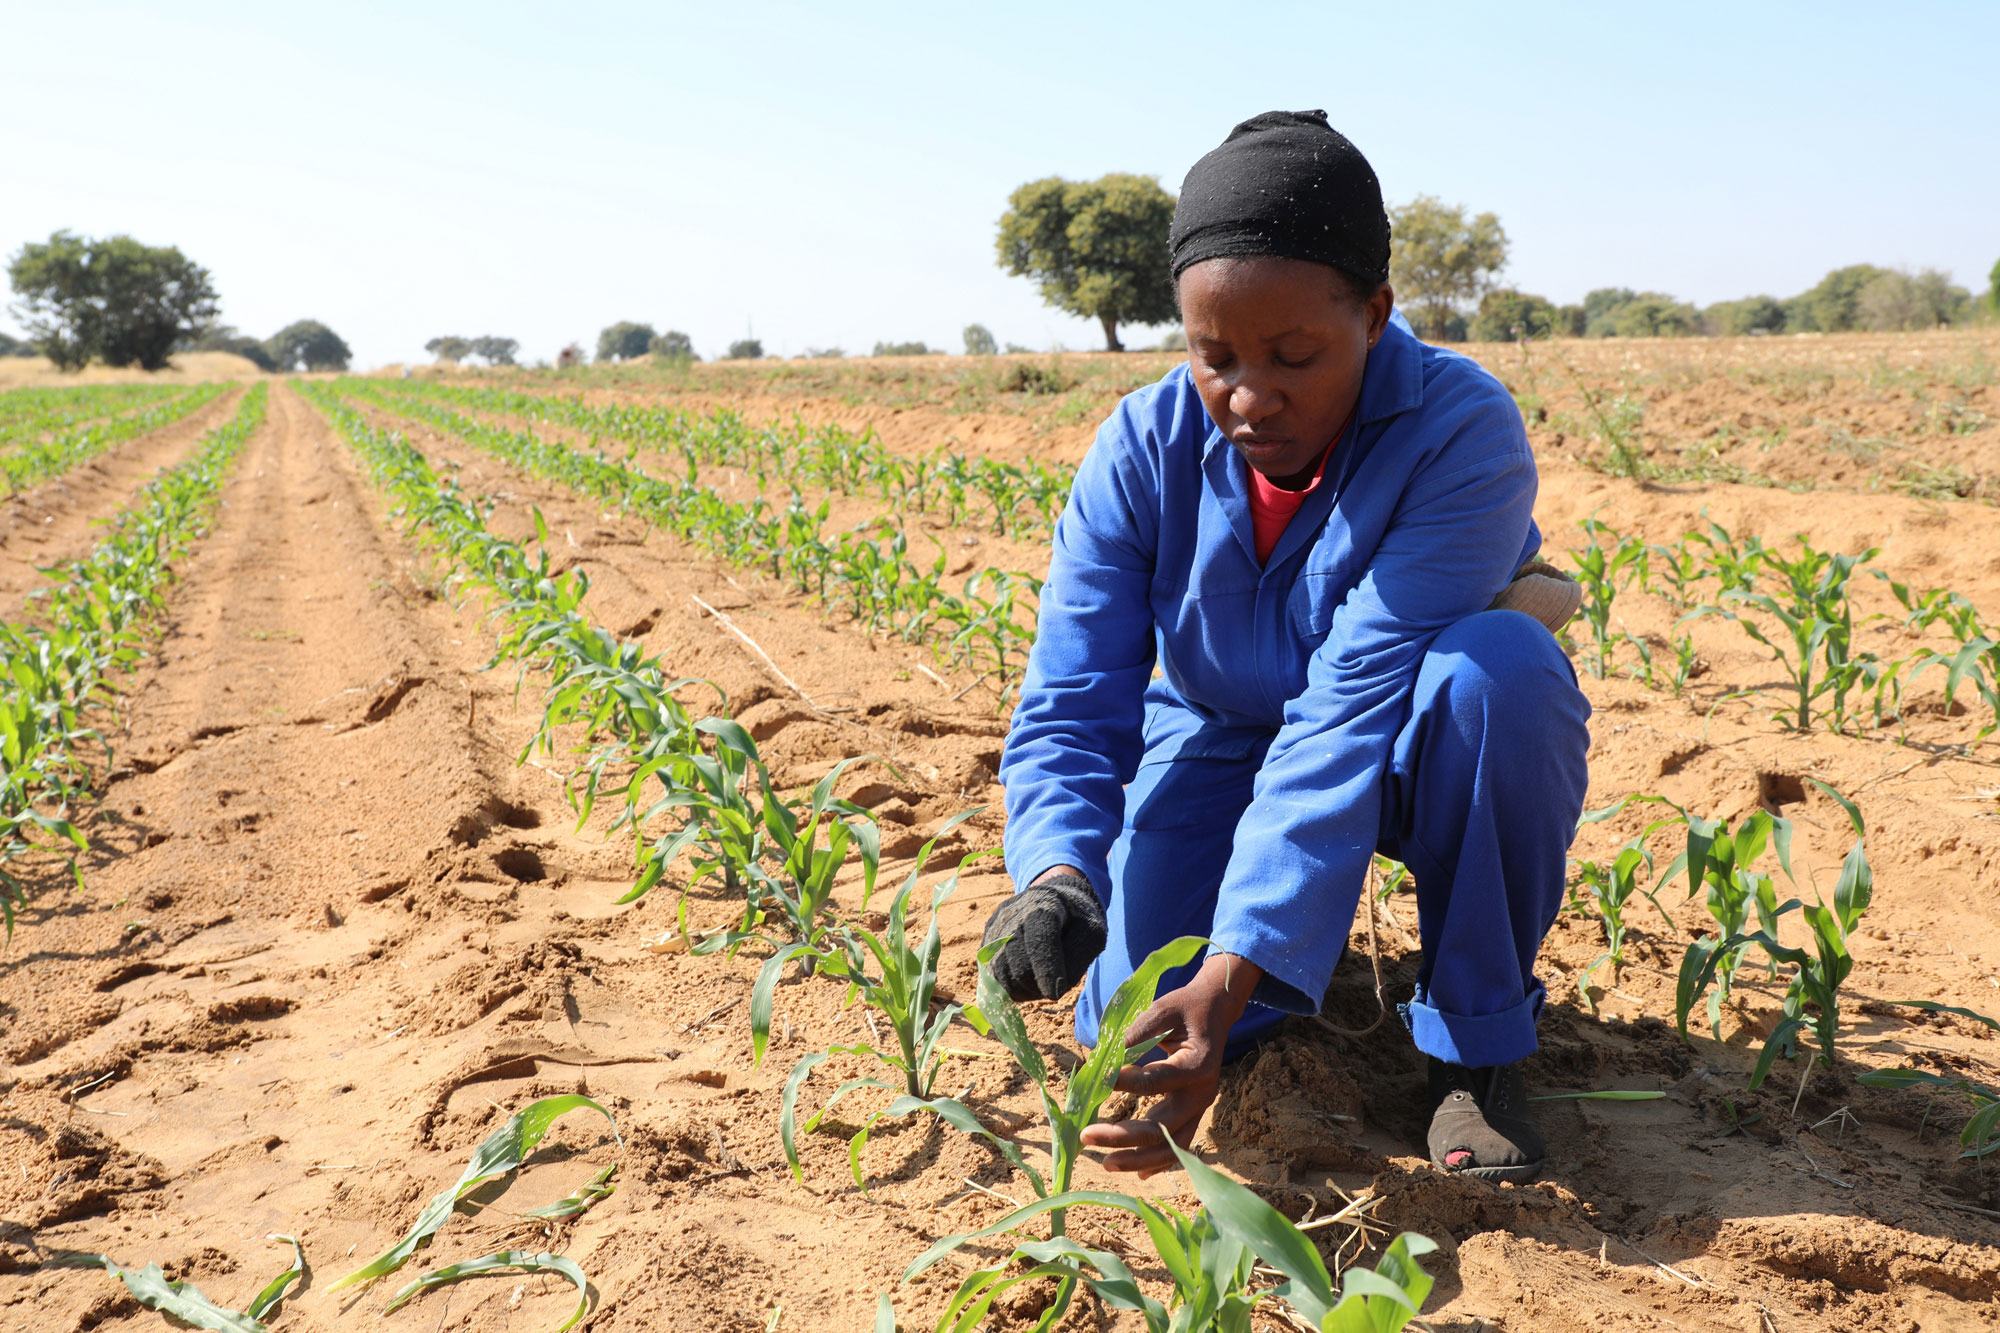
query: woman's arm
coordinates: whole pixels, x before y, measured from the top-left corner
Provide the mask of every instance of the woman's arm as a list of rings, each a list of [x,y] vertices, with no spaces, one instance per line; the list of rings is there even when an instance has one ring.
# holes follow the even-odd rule
[[[1105,425],[1081,467],[1055,532],[1050,570],[1041,594],[1037,633],[1000,766],[1007,804],[1006,867],[1019,888],[1057,867],[1074,868],[1102,899],[1109,893],[1107,857],[1123,821],[1123,791],[1140,757],[1143,696],[1155,662],[1155,633],[1149,598],[1154,569],[1159,509],[1157,455],[1133,399],[1128,399]]]

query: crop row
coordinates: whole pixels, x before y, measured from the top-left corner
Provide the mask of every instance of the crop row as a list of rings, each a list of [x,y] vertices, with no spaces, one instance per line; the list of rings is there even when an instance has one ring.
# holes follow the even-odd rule
[[[1113,1306],[1138,1310],[1151,1330],[1237,1328],[1269,1293],[1252,1282],[1259,1258],[1286,1274],[1276,1294],[1322,1329],[1400,1328],[1421,1304],[1431,1282],[1414,1260],[1430,1243],[1415,1235],[1398,1238],[1375,1271],[1351,1267],[1337,1292],[1313,1243],[1255,1194],[1188,1157],[1182,1158],[1205,1209],[1193,1217],[1124,1194],[1069,1189],[1083,1128],[1095,1118],[1128,1056],[1123,1032],[1149,1003],[1163,970],[1190,957],[1203,942],[1184,939],[1160,950],[1113,999],[1097,1047],[1057,1098],[1046,1062],[981,956],[976,1006],[936,1005],[935,987],[941,952],[937,910],[957,876],[934,891],[929,931],[914,944],[907,926],[909,902],[936,842],[973,811],[947,821],[917,856],[878,933],[835,912],[835,883],[858,876],[864,913],[879,869],[879,839],[871,814],[833,794],[840,776],[863,756],[840,761],[804,796],[787,799],[774,785],[750,735],[725,714],[695,718],[675,696],[701,683],[673,677],[641,647],[592,624],[581,609],[589,585],[581,570],[554,571],[543,539],[536,556],[487,530],[482,512],[400,435],[377,428],[323,384],[304,389],[399,504],[416,538],[449,565],[448,588],[479,590],[498,626],[497,658],[548,672],[543,721],[529,747],[553,754],[559,729],[576,726],[586,734],[569,788],[581,822],[601,796],[617,791],[624,805],[613,826],[635,839],[635,881],[628,902],[658,887],[684,854],[690,862],[680,901],[681,942],[696,956],[754,948],[767,952],[750,1002],[752,1056],[764,1053],[778,983],[787,972],[832,979],[886,1020],[897,1041],[886,1049],[858,1042],[808,1054],[785,1081],[778,1132],[796,1172],[796,1102],[815,1067],[834,1056],[859,1056],[895,1073],[895,1082],[865,1077],[844,1082],[823,1107],[866,1088],[902,1093],[867,1119],[850,1152],[857,1178],[868,1129],[885,1119],[924,1112],[992,1144],[1032,1185],[1039,1198],[988,1227],[933,1244],[905,1273],[913,1278],[960,1245],[1049,1218],[1047,1238],[1020,1241],[1008,1261],[965,1280],[938,1327],[972,1329],[1006,1290],[1026,1279],[1055,1278],[1058,1292],[1041,1325],[1053,1326],[1083,1286]],[[988,1129],[966,1103],[933,1094],[938,1071],[949,1055],[942,1036],[961,1018],[999,1040],[1041,1092],[1050,1121],[1051,1160],[1047,1174],[1030,1167],[1019,1144]],[[1169,1304],[1144,1294],[1118,1256],[1080,1246],[1064,1233],[1062,1214],[1075,1206],[1119,1209],[1140,1218],[1174,1287]],[[730,925],[695,936],[687,934],[688,894],[711,880],[736,907]],[[428,1237],[414,1230],[404,1243],[342,1282],[365,1281],[394,1270]],[[449,1199],[418,1222],[434,1231],[450,1213]],[[885,1295],[876,1327],[893,1330],[895,1318]]]
[[[1718,823],[1677,808],[1676,819],[1688,829],[1689,848],[1662,877],[1662,882],[1692,865],[1689,894],[1705,893],[1718,934],[1688,948],[1676,1016],[1683,1032],[1689,1007],[1709,995],[1712,1027],[1720,1024],[1719,1007],[1752,944],[1766,953],[1774,976],[1781,962],[1788,970],[1784,1016],[1753,1079],[1761,1084],[1775,1055],[1796,1053],[1798,1032],[1809,1025],[1819,1047],[1815,1063],[1832,1061],[1837,1024],[1837,990],[1849,966],[1845,941],[1867,906],[1871,881],[1862,844],[1859,812],[1843,802],[1856,826],[1857,844],[1832,903],[1777,902],[1769,878],[1743,880],[1732,863],[1707,864],[1706,860]],[[1797,595],[1845,596],[1845,580],[1854,560],[1823,555],[1801,540],[1802,554],[1791,558],[1754,540],[1740,543],[1717,525],[1663,549],[1616,541],[1607,560],[1593,561],[1590,553],[1605,554],[1603,525],[1590,521],[1585,525],[1590,544],[1576,561],[1587,592],[1587,622],[1602,647],[1608,632],[1608,593],[1625,569],[1659,559],[1662,581],[1686,607],[1697,602],[1693,589],[1700,580],[1713,579],[1722,597],[1762,597],[1782,619],[1786,607],[1756,588],[1759,576],[1778,571]],[[1610,867],[1585,865],[1577,900],[1586,895],[1605,920],[1611,963],[1622,963],[1622,903],[1641,887],[1640,867],[1653,868],[1646,840],[1666,822],[1660,821],[1624,849]],[[1792,911],[1799,911],[1814,941],[1810,955],[1777,941],[1779,920]],[[912,1078],[909,1096],[927,1095],[932,1067],[920,1082],[910,1072],[914,1033],[894,1066]],[[1789,826],[1779,820],[1776,833],[1785,872],[1789,878]],[[1949,614],[1963,602],[1932,595],[1927,605],[1937,614]],[[1806,635],[1814,650],[1825,651],[1829,632],[1823,628]],[[464,430],[464,419],[442,413],[430,416],[435,423]],[[1845,639],[1832,650],[1835,664],[1855,659]],[[1747,914],[1754,903],[1759,931],[1751,932]],[[1808,685],[1802,699],[1818,698],[1819,686]],[[820,964],[836,971],[845,966],[836,959]],[[1976,664],[1959,668],[1978,678]],[[753,1030],[760,1008],[753,1004]]]
[[[1713,522],[1666,545],[1650,544],[1586,518],[1586,544],[1571,554],[1584,590],[1582,622],[1591,639],[1581,662],[1594,677],[1608,674],[1621,646],[1637,654],[1630,673],[1648,685],[1681,693],[1698,661],[1687,625],[1706,616],[1727,619],[1777,662],[1786,676],[1786,701],[1776,718],[1801,733],[1819,724],[1843,734],[1867,719],[1877,727],[1902,719],[1904,700],[1916,682],[1935,667],[1944,671],[1946,710],[1969,683],[1989,713],[1978,734],[1981,739],[2000,728],[2000,627],[1985,622],[1969,599],[1947,588],[1915,589],[1877,570],[1867,571],[1886,584],[1905,612],[1903,628],[1918,632],[1940,627],[1952,642],[1923,647],[1905,658],[1884,657],[1856,645],[1856,629],[1887,615],[1857,615],[1852,596],[1853,575],[1880,553],[1875,547],[1850,555],[1819,550],[1801,534],[1790,551],[1752,536],[1740,539]],[[1620,591],[1633,588],[1662,597],[1677,612],[1671,664],[1656,661],[1651,641],[1612,627],[1613,606]]]
[[[1767,982],[1784,982],[1779,1015],[1767,1034],[1748,1083],[1753,1092],[1766,1082],[1778,1057],[1794,1058],[1808,1038],[1815,1048],[1800,1076],[1799,1097],[1815,1070],[1835,1063],[1841,989],[1855,964],[1850,945],[1876,891],[1861,812],[1854,803],[1824,783],[1808,779],[1842,810],[1856,837],[1842,863],[1830,904],[1814,890],[1811,904],[1795,896],[1780,902],[1775,869],[1794,890],[1791,822],[1762,808],[1736,823],[1703,817],[1658,795],[1633,795],[1584,816],[1579,826],[1609,819],[1630,806],[1667,806],[1673,813],[1650,822],[1604,861],[1580,861],[1569,907],[1599,916],[1606,938],[1606,951],[1578,974],[1577,989],[1594,1010],[1589,979],[1603,965],[1615,972],[1624,963],[1628,931],[1625,908],[1644,896],[1673,928],[1678,923],[1659,895],[1677,878],[1686,877],[1686,903],[1699,898],[1715,926],[1686,945],[1676,977],[1675,1021],[1683,1041],[1696,1006],[1703,1006],[1712,1033],[1720,1040],[1724,1008],[1755,950],[1762,958]],[[1856,1078],[1866,1086],[1889,1089],[1921,1087],[1969,1096],[1975,1108],[1960,1132],[1961,1158],[1978,1159],[2000,1151],[2000,1091],[1959,1074],[1904,1067],[1863,1071]],[[1951,1013],[2000,1031],[2000,1022],[1969,1009],[1920,999],[1889,1001],[1919,1011]],[[1676,827],[1684,833],[1684,846],[1658,874],[1652,839]],[[1801,946],[1781,942],[1780,923],[1795,910],[1805,931]]]
[[[89,555],[58,572],[56,583],[38,594],[22,623],[0,622],[0,804],[0,903],[9,937],[27,889],[6,866],[52,839],[81,848],[87,845],[71,816],[90,791],[93,758],[102,758],[107,748],[92,713],[112,698],[110,680],[138,659],[140,642],[175,564],[205,529],[208,515],[230,461],[263,418],[267,393],[260,385],[245,397],[232,421],[207,435],[191,459],[158,475],[114,522],[111,535]]]
[[[689,476],[675,496],[690,494],[705,466],[724,464],[747,471],[762,489],[774,477],[794,488],[784,514],[716,499],[722,519],[705,524],[707,549],[739,563],[765,563],[802,589],[847,605],[872,630],[918,640],[935,628],[955,659],[976,659],[1006,682],[1024,659],[1034,628],[1025,603],[996,618],[986,607],[1015,593],[1023,576],[984,571],[967,590],[973,616],[962,606],[934,606],[942,560],[927,568],[907,559],[908,535],[890,518],[850,536],[849,550],[829,549],[820,531],[826,509],[808,509],[796,487],[811,482],[843,492],[874,491],[896,511],[933,509],[958,521],[968,513],[968,494],[982,495],[995,528],[1012,532],[1028,514],[1044,525],[1059,513],[1073,469],[1020,468],[943,451],[913,461],[836,427],[756,430],[732,412],[702,417],[668,408],[610,405],[483,387],[370,381],[352,391],[491,448],[496,436],[536,437],[465,416],[445,405],[560,424],[587,433],[601,462],[606,443],[625,446],[624,461],[584,490],[626,503],[639,447],[684,456]],[[1968,599],[1947,589],[1914,590],[1887,578],[1913,631],[1938,626],[1953,635],[1953,647],[1927,647],[1906,658],[1884,658],[1855,647],[1857,620],[1848,592],[1852,573],[1877,555],[1821,552],[1800,536],[1795,552],[1734,536],[1714,522],[1667,544],[1650,544],[1589,518],[1571,559],[1585,592],[1582,627],[1591,636],[1582,663],[1592,675],[1607,675],[1620,647],[1634,653],[1631,672],[1649,686],[1681,693],[1699,665],[1688,623],[1712,615],[1736,624],[1787,672],[1789,700],[1777,717],[1795,729],[1851,730],[1866,712],[1877,727],[1901,719],[1904,695],[1934,667],[1944,670],[1947,710],[1962,686],[1974,690],[1990,716],[1979,735],[2000,729],[2000,627],[1986,624]],[[1634,586],[1667,599],[1682,615],[1664,656],[1651,639],[1612,628],[1616,592]],[[523,444],[501,445],[522,456]]]
[[[694,479],[671,483],[612,459],[533,434],[483,422],[439,405],[391,397],[372,382],[344,381],[340,387],[347,395],[425,422],[519,468],[625,510],[731,563],[760,568],[826,603],[846,608],[868,631],[928,645],[951,666],[969,666],[994,677],[1004,692],[1018,679],[1033,639],[1040,579],[987,567],[970,575],[957,593],[946,584],[946,550],[924,565],[910,558],[908,533],[886,516],[858,530],[827,533],[827,504],[809,510],[795,493],[786,509],[775,511],[762,499],[732,502]]]
[[[561,397],[431,380],[383,384],[395,396],[558,425],[585,433],[594,447],[610,442],[685,458],[693,478],[703,466],[740,468],[763,490],[773,478],[793,486],[809,484],[846,494],[873,494],[898,510],[930,513],[955,526],[979,523],[1002,535],[1041,535],[1051,530],[1069,495],[1076,469],[1040,463],[1016,464],[940,448],[916,457],[891,451],[869,430],[856,434],[836,424],[752,427],[740,414],[727,410],[701,415],[667,407],[625,404],[592,406],[579,397]]]
[[[160,400],[179,392],[178,386],[151,384],[114,384],[20,389],[0,393],[0,446]]]
[[[163,427],[192,414],[225,392],[226,385],[200,385],[178,398],[145,406],[139,411],[103,420],[87,420],[24,442],[0,455],[0,485],[10,494],[62,474],[78,464],[122,442]]]

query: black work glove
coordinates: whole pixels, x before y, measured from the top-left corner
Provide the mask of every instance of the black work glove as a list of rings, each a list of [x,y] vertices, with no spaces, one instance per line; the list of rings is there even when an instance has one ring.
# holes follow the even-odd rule
[[[988,944],[1005,937],[1009,941],[991,961],[991,970],[1013,1000],[1057,999],[1076,985],[1107,942],[1107,929],[1103,908],[1088,882],[1075,874],[1050,875],[1016,894],[996,908],[985,927],[983,941]]]

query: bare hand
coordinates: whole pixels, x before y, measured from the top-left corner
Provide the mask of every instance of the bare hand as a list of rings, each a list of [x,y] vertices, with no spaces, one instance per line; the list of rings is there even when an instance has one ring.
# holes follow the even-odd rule
[[[1162,1099],[1141,1118],[1091,1125],[1082,1132],[1083,1146],[1107,1150],[1101,1164],[1112,1172],[1138,1172],[1144,1179],[1177,1163],[1162,1133],[1186,1148],[1201,1118],[1216,1096],[1227,1035],[1247,1006],[1251,993],[1264,973],[1254,964],[1236,955],[1211,954],[1189,983],[1161,997],[1134,1022],[1125,1036],[1131,1046],[1160,1035],[1164,1059],[1124,1067],[1114,1085],[1119,1091]]]

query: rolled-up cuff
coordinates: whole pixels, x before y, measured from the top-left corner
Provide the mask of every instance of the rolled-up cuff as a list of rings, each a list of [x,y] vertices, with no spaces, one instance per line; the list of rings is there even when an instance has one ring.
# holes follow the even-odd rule
[[[1397,1006],[1418,1050],[1449,1063],[1475,1068],[1513,1064],[1537,1050],[1536,1022],[1545,1000],[1545,988],[1536,980],[1526,998],[1510,1008],[1492,1014],[1469,1016],[1448,1013],[1429,1004],[1421,985],[1412,1001]]]

